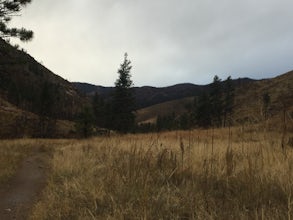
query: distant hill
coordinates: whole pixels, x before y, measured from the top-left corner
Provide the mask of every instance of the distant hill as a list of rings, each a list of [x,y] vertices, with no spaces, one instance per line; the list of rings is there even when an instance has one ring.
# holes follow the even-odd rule
[[[282,112],[285,110],[287,115],[292,118],[293,116],[293,71],[291,71],[286,73],[270,79],[265,79],[253,82],[246,85],[237,89],[236,92],[235,107],[234,118],[235,122],[240,123],[244,121],[257,122],[263,120],[263,116],[262,112],[263,108],[263,96],[266,92],[270,97],[269,116],[274,117],[276,116],[281,117]],[[288,122],[293,125],[293,120]]]
[[[156,123],[157,117],[160,116],[167,116],[173,114],[178,115],[182,114],[187,111],[186,107],[187,105],[191,105],[194,101],[194,97],[187,97],[185,98],[179,99],[165,102],[158,104],[153,105],[145,108],[140,109],[136,111],[136,121],[139,123]]]
[[[189,83],[185,83],[166,87],[150,87],[152,86],[135,87],[133,88],[136,105],[136,109],[139,109],[166,102],[170,101],[198,95],[209,90],[210,85],[197,85]],[[108,99],[114,91],[114,87],[108,87],[98,86],[86,83],[82,83],[74,82],[75,87],[82,93],[88,96],[92,96],[97,92],[101,96],[106,99]],[[247,78],[241,78],[236,80],[232,80],[236,87],[242,86],[250,82],[256,81],[248,78]]]
[[[244,122],[248,122],[252,123],[261,121],[265,118],[262,111],[263,105],[262,97],[265,93],[269,94],[271,101],[269,109],[269,117],[274,118],[277,123],[275,126],[280,123],[280,118],[283,110],[285,107],[287,116],[289,119],[288,123],[293,125],[293,71],[289,72],[274,78],[255,81],[248,79],[244,79],[244,81],[234,81],[236,90],[235,93],[235,98],[233,120],[234,124],[240,124]],[[137,123],[155,123],[158,116],[166,116],[175,113],[175,115],[180,115],[188,110],[184,106],[192,105],[194,101],[194,95],[193,97],[189,97],[166,102],[146,107],[136,111],[137,119]]]

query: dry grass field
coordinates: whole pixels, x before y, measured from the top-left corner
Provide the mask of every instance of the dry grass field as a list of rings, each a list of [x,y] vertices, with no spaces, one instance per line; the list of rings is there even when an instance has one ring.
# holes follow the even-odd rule
[[[59,147],[64,145],[70,141],[66,140],[49,140],[27,139],[14,140],[1,140],[0,143],[0,187],[6,183],[15,173],[23,159],[27,158],[30,155],[37,151],[46,152],[48,156],[52,155],[55,149]]]
[[[13,141],[9,140],[11,141],[1,141],[0,143],[0,186],[2,185],[1,184],[5,184],[10,177],[14,174],[18,166],[22,159],[28,155],[32,148],[32,141],[27,140],[17,141]]]
[[[281,147],[281,134],[274,132],[263,131],[257,127],[241,127],[231,129],[181,131],[155,134],[117,136],[109,137],[100,137],[87,140],[25,140],[1,142],[1,154],[13,151],[16,157],[27,153],[30,148],[42,146],[54,150],[51,162],[51,172],[48,183],[39,201],[33,208],[30,219],[293,219],[293,150],[288,146],[284,151]],[[1,160],[1,166],[14,163],[8,163],[8,155],[5,161]]]
[[[51,165],[48,183],[39,200],[33,207],[30,219],[207,219],[293,219],[293,149],[288,146],[284,149],[281,148],[282,133],[267,131],[257,126],[247,126],[227,129],[180,131],[161,133],[104,137],[99,137],[86,140],[34,140],[28,139],[0,141],[0,186],[6,182],[15,172],[20,161],[35,150],[44,151],[51,155]],[[292,132],[288,132],[287,137],[292,137]]]

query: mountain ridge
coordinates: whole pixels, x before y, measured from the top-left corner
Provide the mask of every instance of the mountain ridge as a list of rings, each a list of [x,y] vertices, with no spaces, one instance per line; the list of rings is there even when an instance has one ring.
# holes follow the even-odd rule
[[[137,105],[135,109],[140,109],[165,102],[199,95],[203,92],[208,92],[211,84],[203,85],[198,85],[191,83],[180,83],[174,85],[163,87],[144,86],[140,87],[133,87],[132,89],[134,92],[134,97]],[[110,98],[112,93],[114,92],[115,87],[108,87],[102,86],[86,83],[73,82],[73,85],[82,93],[90,97],[97,93],[106,100]],[[257,81],[249,78],[240,78],[233,80],[233,83],[238,86],[245,85],[245,84]]]
[[[259,122],[265,119],[262,111],[263,95],[267,93],[270,97],[269,116],[275,118],[282,118],[282,111],[286,111],[292,122],[293,114],[293,70],[277,76],[273,78],[251,81],[251,83],[244,83],[242,86],[236,87],[235,94],[235,99],[233,116],[233,124],[252,123]],[[194,96],[176,100],[169,101],[139,109],[136,113],[137,119],[137,123],[141,124],[146,123],[156,123],[157,116],[168,116],[174,114],[179,115],[188,111],[183,107],[192,105],[194,100]],[[275,122],[277,121],[276,126],[280,124],[281,119],[277,119]],[[293,126],[293,122],[291,124],[291,129]]]

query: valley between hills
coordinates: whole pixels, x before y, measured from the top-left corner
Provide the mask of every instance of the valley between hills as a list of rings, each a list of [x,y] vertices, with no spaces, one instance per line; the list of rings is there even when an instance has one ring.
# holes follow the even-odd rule
[[[88,104],[96,92],[105,100],[111,99],[111,93],[112,95],[115,87],[107,87],[97,86],[85,83],[71,83],[55,74],[39,63],[29,55],[11,46],[4,41],[0,39],[0,120],[2,125],[0,129],[0,137],[4,138],[23,137],[36,137],[41,136],[39,126],[39,115],[42,114],[46,117],[54,118],[55,122],[55,131],[53,136],[58,137],[74,137],[74,126],[75,118],[82,106]],[[247,78],[233,79],[233,84],[235,88],[235,98],[233,116],[233,125],[240,125],[243,121],[256,123],[263,121],[263,114],[262,110],[263,106],[262,99],[264,94],[270,94],[270,118],[278,118],[285,107],[288,117],[292,118],[293,94],[293,72],[289,72],[271,79],[255,80]],[[149,123],[154,124],[159,116],[165,116],[174,115],[175,118],[189,111],[188,107],[192,106],[194,102],[194,98],[205,92],[209,92],[211,85],[196,85],[187,83],[161,88],[152,87],[148,86],[132,88],[135,102],[135,107],[136,123],[140,124]],[[54,99],[54,106],[49,106],[46,100]],[[48,88],[47,93],[41,92]],[[53,98],[49,94],[56,94]],[[50,109],[51,113],[47,115],[46,114]]]
[[[234,89],[233,113],[229,115],[228,124],[206,127],[194,125],[185,120],[189,127],[178,127],[178,121],[194,115],[194,106],[198,105],[201,95],[211,93],[214,84],[205,85],[181,84],[168,87],[158,88],[148,86],[131,88],[134,95],[137,130],[125,135],[99,126],[85,139],[78,135],[76,117],[84,106],[89,106],[97,96],[102,104],[111,100],[114,88],[98,86],[85,83],[71,83],[50,71],[29,55],[0,40],[0,150],[0,219],[159,219],[289,219],[293,218],[292,188],[293,176],[293,71],[268,79],[256,80],[245,78],[231,80]],[[159,119],[167,121],[168,127],[158,127]]]

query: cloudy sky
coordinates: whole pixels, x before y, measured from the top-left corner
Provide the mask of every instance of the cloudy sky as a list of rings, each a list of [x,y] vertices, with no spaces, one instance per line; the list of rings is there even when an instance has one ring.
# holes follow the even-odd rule
[[[22,11],[22,16],[14,18],[12,26],[23,26],[35,32],[35,38],[29,43],[21,44],[37,61],[41,61],[47,68],[70,81],[77,81],[108,86],[112,86],[118,76],[117,71],[125,53],[128,53],[133,66],[132,78],[136,86],[150,85],[155,86],[163,86],[187,82],[198,84],[205,84],[211,82],[214,75],[218,75],[223,79],[230,75],[234,78],[242,77],[261,78],[272,77],[293,69],[293,0],[287,0],[157,0],[35,0]]]

